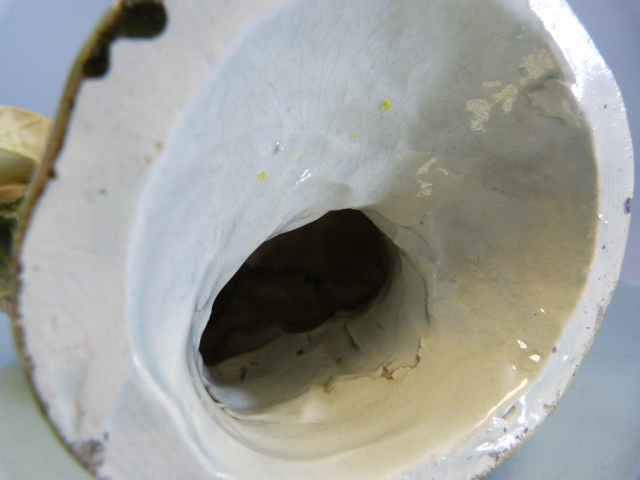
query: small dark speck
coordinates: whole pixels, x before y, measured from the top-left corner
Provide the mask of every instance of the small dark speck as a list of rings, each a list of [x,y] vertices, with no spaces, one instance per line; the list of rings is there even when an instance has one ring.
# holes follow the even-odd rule
[[[50,179],[54,179],[57,178],[57,174],[55,170],[51,169],[49,172],[49,177]]]
[[[624,210],[625,214],[630,214],[631,212],[631,205],[632,201],[631,197],[630,197],[626,199],[624,203]]]
[[[557,347],[555,345],[552,349],[552,353],[554,353],[554,355],[557,351]]]
[[[296,355],[299,355],[297,356],[304,354],[304,350],[303,349],[299,349],[296,353]]]
[[[606,245],[603,245],[602,248],[603,250],[606,249]]]
[[[607,108],[607,104],[605,104],[604,107],[605,110]]]
[[[107,194],[107,190],[103,188],[99,190],[99,193],[103,195],[106,195]]]
[[[74,454],[83,466],[93,474],[95,475],[104,462],[104,455],[105,447],[103,443],[97,440],[93,439],[89,440],[77,442],[71,445]]]
[[[248,368],[246,366],[242,366],[240,370],[240,380],[244,380],[248,372]]]
[[[590,329],[591,328],[587,326],[586,329]]]
[[[526,434],[528,432],[529,428],[528,427],[524,429],[524,433]]]

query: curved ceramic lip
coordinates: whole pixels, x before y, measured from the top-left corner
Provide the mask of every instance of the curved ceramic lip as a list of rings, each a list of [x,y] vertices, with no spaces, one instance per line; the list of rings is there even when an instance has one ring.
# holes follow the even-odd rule
[[[21,256],[24,239],[34,211],[50,179],[55,178],[54,166],[62,148],[73,111],[75,99],[79,92],[82,83],[87,77],[84,71],[84,67],[94,51],[117,23],[124,0],[117,0],[104,15],[78,54],[69,74],[46,144],[41,154],[39,167],[29,186],[29,193],[23,204],[20,223],[13,239],[14,247],[11,264],[12,292],[7,299],[6,311],[11,319],[17,354],[27,374],[28,382],[41,413],[62,445],[78,460],[80,464],[94,474],[89,465],[76,455],[71,445],[57,427],[54,419],[49,413],[48,401],[40,392],[34,375],[35,361],[26,344],[26,329],[19,308],[19,299],[22,288],[20,273],[22,269]]]
[[[616,284],[622,260],[629,223],[629,206],[632,195],[633,169],[631,140],[622,99],[612,75],[583,28],[563,0],[529,0],[530,7],[544,22],[576,74],[576,86],[574,90],[593,128],[595,152],[599,163],[599,210],[602,221],[597,232],[596,249],[587,284],[552,358],[535,384],[520,401],[528,409],[526,427],[502,435],[490,427],[466,449],[455,453],[456,458],[471,458],[475,460],[439,466],[447,471],[428,471],[432,475],[441,475],[445,478],[476,478],[487,473],[505,460],[546,418],[568,386],[583,358],[589,350]],[[23,291],[20,281],[21,255],[23,241],[47,185],[55,175],[54,167],[63,150],[63,144],[73,123],[74,104],[82,95],[85,65],[96,48],[113,38],[113,31],[127,3],[145,3],[120,0],[107,14],[81,53],[71,73],[38,176],[34,182],[31,196],[24,210],[24,221],[16,239],[17,248],[14,262],[15,298],[11,311],[18,345],[36,394],[44,411],[63,441],[85,466],[95,474],[100,465],[96,463],[95,450],[78,449],[74,439],[67,437],[49,403],[52,397],[47,385],[36,375],[35,364],[44,360],[44,352],[29,350],[27,339],[31,326],[21,318],[20,301]],[[229,27],[220,34],[219,42],[190,63],[191,71],[201,73],[216,61],[252,21],[282,2],[278,0],[256,1],[244,1],[244,16],[224,11],[232,16]],[[156,66],[166,52],[147,41],[137,49],[145,54],[138,57],[139,67]],[[192,88],[186,82],[170,102],[162,105],[163,113],[178,110]],[[156,147],[162,140],[162,129],[168,130],[169,123],[164,117],[144,141],[146,147]],[[423,468],[404,473],[403,478],[422,478]],[[151,105],[153,94],[146,93],[137,105]],[[177,1],[167,0],[167,4],[178,9]],[[144,182],[144,174],[139,174],[138,182]],[[564,373],[558,376],[550,373],[560,370]],[[163,65],[165,72],[173,66]],[[125,333],[113,333],[114,338]],[[123,364],[131,361],[123,358]]]
[[[556,407],[590,349],[616,287],[623,258],[630,220],[630,209],[633,193],[633,148],[622,97],[612,73],[600,55],[589,35],[564,0],[528,0],[531,8],[543,22],[572,68],[576,78],[572,88],[592,129],[594,150],[598,165],[598,209],[600,221],[597,230],[594,256],[588,275],[587,283],[551,358],[534,385],[519,400],[522,415],[526,415],[531,421],[525,423],[521,429],[500,435],[501,425],[490,428],[465,451],[456,453],[462,458],[477,458],[478,464],[485,463],[485,470],[460,466],[461,478],[475,478],[484,476],[501,464],[512,454],[537,430]],[[483,459],[481,452],[489,452]]]

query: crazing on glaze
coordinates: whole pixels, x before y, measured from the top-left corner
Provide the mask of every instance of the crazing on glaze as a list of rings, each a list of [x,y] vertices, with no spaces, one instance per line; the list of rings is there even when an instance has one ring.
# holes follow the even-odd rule
[[[620,264],[628,217],[621,207],[630,195],[629,176],[612,167],[628,149],[628,132],[610,125],[624,125],[624,114],[614,81],[565,5],[559,2],[478,1],[243,1],[230,8],[212,1],[197,8],[169,0],[162,7],[168,19],[161,35],[149,42],[118,41],[111,45],[108,73],[79,87],[55,170],[32,213],[23,248],[19,314],[36,390],[62,437],[100,477],[111,478],[237,478],[318,479],[471,478],[489,471],[538,426],[561,395],[590,342]],[[361,209],[391,241],[396,261],[390,284],[365,312],[337,317],[304,335],[291,334],[244,357],[230,358],[219,366],[230,373],[224,383],[208,376],[197,353],[199,340],[217,293],[258,246],[271,237],[309,223],[331,210]],[[594,108],[594,97],[611,105],[605,113]]]
[[[397,252],[397,268],[387,291],[364,312],[339,316],[309,332],[284,335],[261,349],[222,362],[212,379],[196,358],[189,359],[196,389],[184,383],[190,378],[156,373],[172,398],[186,410],[199,401],[207,407],[187,422],[206,456],[222,469],[247,478],[266,468],[292,477],[299,463],[328,478],[350,465],[349,478],[391,477],[399,467],[419,466],[426,452],[443,452],[472,435],[495,415],[505,416],[544,368],[585,283],[596,227],[596,173],[589,131],[544,112],[529,96],[551,81],[563,82],[571,75],[562,57],[552,53],[540,24],[516,38],[518,19],[489,6],[481,31],[461,29],[478,14],[447,5],[437,6],[455,25],[431,33],[409,19],[427,18],[434,7],[410,1],[393,6],[371,4],[373,14],[363,19],[358,6],[344,3],[332,10],[307,1],[289,5],[257,27],[203,84],[169,138],[146,191],[141,218],[165,220],[142,223],[133,260],[136,290],[132,319],[139,358],[148,365],[163,365],[166,350],[140,320],[151,317],[178,337],[197,343],[216,294],[258,245],[277,234],[312,221],[331,209],[360,208],[387,235]],[[172,293],[173,279],[150,274],[156,262],[170,251],[167,268],[188,270],[198,287]],[[495,69],[490,44],[501,50],[502,85],[481,84]],[[483,102],[488,114],[469,129],[470,106]],[[188,189],[197,211],[165,194]],[[493,103],[463,99],[496,87]],[[526,417],[505,423],[509,432],[526,426]],[[342,32],[352,40],[347,44],[330,42]],[[172,319],[193,317],[193,329]],[[504,115],[490,117],[489,111],[499,104]],[[459,50],[446,45],[464,37]],[[358,144],[348,140],[356,129]],[[569,89],[563,97],[575,103]],[[218,428],[205,428],[212,418]],[[467,70],[477,72],[458,81]]]

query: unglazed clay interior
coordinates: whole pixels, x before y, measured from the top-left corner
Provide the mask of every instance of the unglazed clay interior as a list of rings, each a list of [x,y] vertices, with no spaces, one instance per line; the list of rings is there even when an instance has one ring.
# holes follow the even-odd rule
[[[369,478],[389,476],[469,441],[491,421],[504,422],[505,430],[527,422],[525,405],[515,404],[544,368],[580,295],[593,256],[597,201],[596,170],[590,132],[572,88],[571,71],[543,26],[529,9],[494,3],[401,1],[341,2],[292,1],[255,26],[204,82],[178,121],[148,182],[132,263],[130,324],[137,355],[170,399],[186,413],[185,428],[215,468],[247,479],[271,471],[276,478],[299,478],[301,465],[318,464],[317,478]],[[256,250],[332,212],[359,209],[383,233],[389,272],[374,295],[348,309],[324,300],[325,315],[261,321],[224,319],[215,302],[239,272],[256,265]],[[282,296],[279,314],[299,309]],[[248,325],[237,342],[230,333],[243,321]],[[345,458],[352,474],[344,477]]]
[[[390,243],[365,215],[355,210],[342,210],[328,213],[316,221],[267,241],[253,253],[220,292],[213,304],[211,316],[202,336],[199,349],[209,374],[209,391],[216,400],[235,412],[254,410],[297,397],[309,389],[312,384],[322,385],[330,392],[335,378],[342,375],[371,374],[392,363],[407,350],[410,366],[416,366],[421,331],[426,334],[427,323],[426,313],[420,328],[402,332],[403,316],[390,312],[380,313],[380,304],[387,298],[396,254]]]
[[[361,213],[353,209],[328,213],[314,222],[267,241],[254,252],[219,293],[213,305],[211,316],[200,342],[200,352],[206,365],[214,367],[232,357],[256,350],[282,334],[307,332],[316,328],[339,311],[355,312],[367,307],[371,300],[377,295],[389,276],[391,262],[383,234]]]

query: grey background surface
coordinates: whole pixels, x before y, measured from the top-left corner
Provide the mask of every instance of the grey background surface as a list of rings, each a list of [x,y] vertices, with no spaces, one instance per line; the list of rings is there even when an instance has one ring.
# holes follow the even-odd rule
[[[570,389],[553,415],[524,447],[487,478],[494,480],[588,480],[593,479],[640,480],[640,213],[633,216],[628,245],[619,286],[594,346]],[[17,106],[53,117],[68,73],[76,54],[109,4],[109,0],[0,0],[0,103]],[[618,81],[627,109],[630,127],[635,140],[636,192],[640,192],[640,0],[570,0],[570,4],[590,34]],[[51,461],[48,471],[45,457],[40,459],[37,472],[29,454],[35,443],[55,445],[42,428],[33,428],[22,442],[6,437],[11,428],[6,419],[19,416],[20,412],[11,408],[25,408],[17,396],[29,394],[15,366],[17,361],[7,317],[0,314],[0,373],[0,409],[15,416],[0,416],[0,480],[35,480],[39,478],[86,478],[74,465]],[[21,448],[28,453],[23,456],[16,452]],[[11,441],[12,449],[2,448]]]

